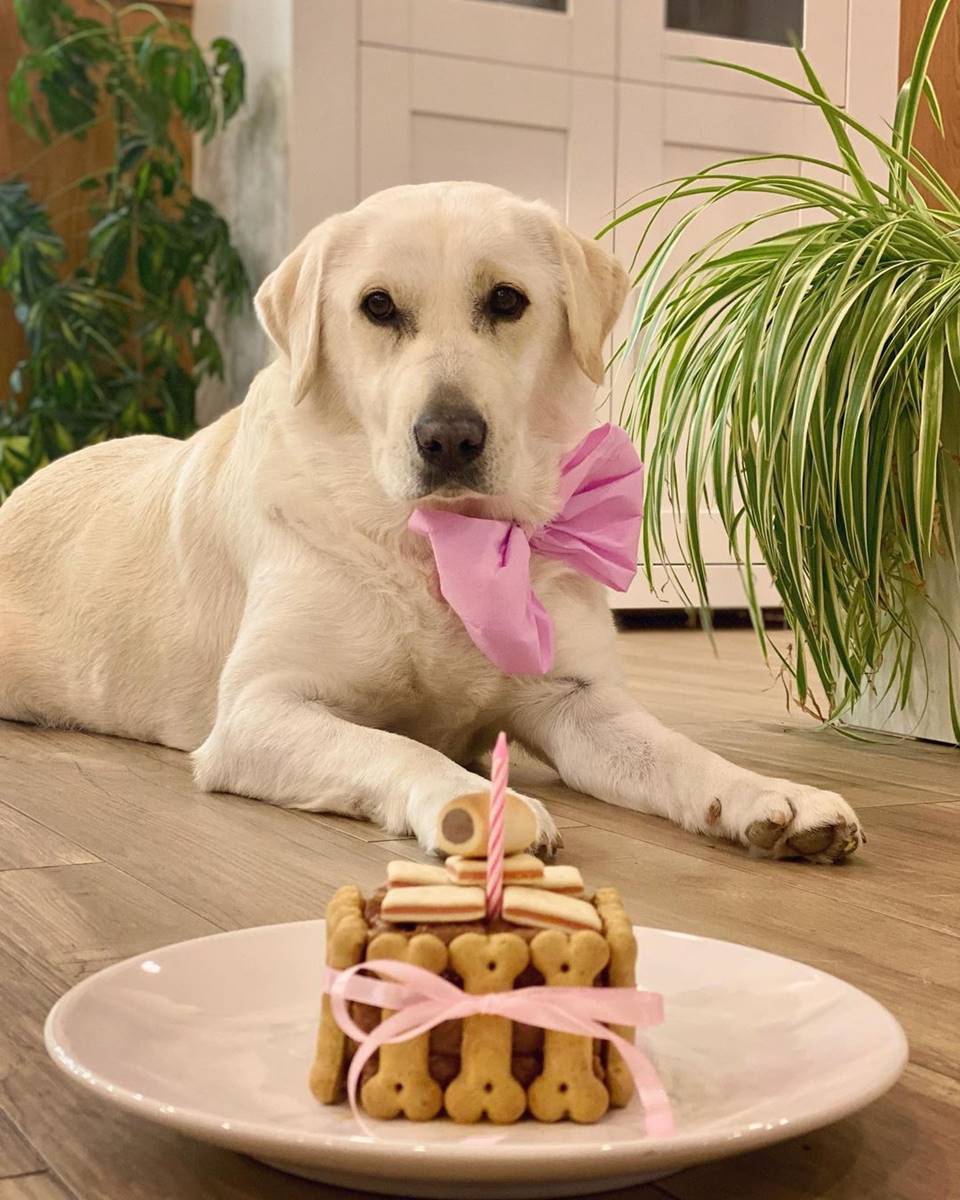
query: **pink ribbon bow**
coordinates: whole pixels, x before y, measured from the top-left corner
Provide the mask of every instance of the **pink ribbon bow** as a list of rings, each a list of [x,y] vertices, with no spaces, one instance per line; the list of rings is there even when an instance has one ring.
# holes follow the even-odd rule
[[[445,510],[415,509],[408,528],[430,539],[438,571],[441,594],[461,619],[473,643],[502,670],[510,674],[546,674],[554,662],[554,624],[530,585],[530,551],[567,562],[579,571],[619,591],[626,591],[635,574],[642,512],[642,466],[630,438],[623,430],[609,424],[595,429],[562,461],[558,494],[561,507],[557,517],[528,533],[516,522],[469,517]]]
[[[424,1034],[442,1022],[480,1014],[497,1015],[523,1024],[610,1041],[619,1051],[631,1072],[645,1115],[646,1132],[650,1136],[669,1136],[674,1130],[670,1102],[652,1063],[637,1047],[609,1028],[606,1023],[643,1027],[658,1024],[664,1019],[661,995],[629,988],[555,987],[539,986],[482,994],[468,994],[448,980],[409,963],[380,959],[367,961],[341,971],[327,968],[324,988],[330,995],[332,1013],[341,1030],[358,1044],[347,1075],[347,1092],[354,1117],[363,1124],[356,1099],[363,1066],[381,1045],[402,1042]],[[348,1010],[348,1000],[396,1011],[367,1034],[354,1022]],[[394,983],[358,974],[368,970],[387,976]]]

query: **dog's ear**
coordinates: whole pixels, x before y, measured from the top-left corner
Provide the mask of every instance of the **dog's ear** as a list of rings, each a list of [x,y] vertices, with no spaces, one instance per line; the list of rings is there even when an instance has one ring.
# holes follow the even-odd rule
[[[622,308],[628,287],[627,273],[617,259],[593,240],[578,236],[565,226],[560,226],[558,239],[563,275],[563,291],[573,355],[584,373],[596,384],[602,383],[605,367],[604,344]]]
[[[325,224],[313,229],[262,283],[254,299],[255,308],[261,323],[271,340],[290,363],[291,395],[294,404],[298,404],[316,384],[320,368],[321,350],[321,287],[325,246],[328,241]]]

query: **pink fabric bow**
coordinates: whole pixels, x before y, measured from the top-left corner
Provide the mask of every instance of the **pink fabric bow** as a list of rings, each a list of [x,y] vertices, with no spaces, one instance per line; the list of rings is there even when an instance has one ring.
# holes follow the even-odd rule
[[[606,1022],[640,1027],[658,1024],[664,1019],[661,995],[629,988],[555,987],[540,986],[483,994],[469,994],[442,977],[414,965],[393,960],[371,960],[341,971],[327,968],[325,982],[334,1018],[344,1033],[358,1043],[347,1076],[348,1097],[355,1118],[364,1125],[356,1100],[362,1068],[379,1046],[406,1041],[429,1031],[440,1023],[477,1014],[497,1015],[525,1024],[609,1041],[617,1048],[630,1069],[645,1115],[646,1132],[650,1136],[669,1136],[674,1130],[670,1101],[650,1060],[635,1045],[608,1028]],[[348,1012],[348,1000],[397,1011],[368,1033],[357,1026]],[[394,983],[361,975],[361,971],[374,971],[398,982]]]
[[[627,433],[609,424],[595,429],[562,461],[558,494],[561,509],[554,519],[528,533],[516,522],[470,517],[443,510],[415,509],[408,528],[430,539],[437,567],[441,593],[460,618],[475,646],[508,674],[546,674],[554,663],[554,625],[530,584],[530,551],[564,561],[579,571],[619,591],[626,591],[636,572],[642,509],[642,465]]]

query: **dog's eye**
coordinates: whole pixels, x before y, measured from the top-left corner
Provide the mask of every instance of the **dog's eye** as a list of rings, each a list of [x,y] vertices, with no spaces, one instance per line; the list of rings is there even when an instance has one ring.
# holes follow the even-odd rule
[[[396,307],[388,292],[381,290],[376,290],[367,294],[363,299],[361,306],[367,317],[372,321],[380,324],[389,323],[396,314]]]
[[[488,297],[488,309],[494,318],[509,320],[519,318],[529,303],[527,297],[517,289],[509,285],[501,284],[493,288]]]

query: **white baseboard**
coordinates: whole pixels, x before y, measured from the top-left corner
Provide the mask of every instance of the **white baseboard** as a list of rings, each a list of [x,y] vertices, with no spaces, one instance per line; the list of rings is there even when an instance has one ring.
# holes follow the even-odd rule
[[[665,567],[657,567],[654,572],[654,589],[650,587],[642,571],[637,574],[629,590],[624,593],[608,591],[611,607],[616,610],[682,608],[689,604],[675,588]],[[715,609],[748,607],[747,597],[739,571],[735,564],[720,563],[707,566],[707,573],[710,607]],[[756,584],[759,602],[764,607],[780,607],[780,601],[768,571],[763,566],[755,567]],[[697,590],[687,566],[679,565],[672,568],[680,578],[693,606],[697,605]]]

